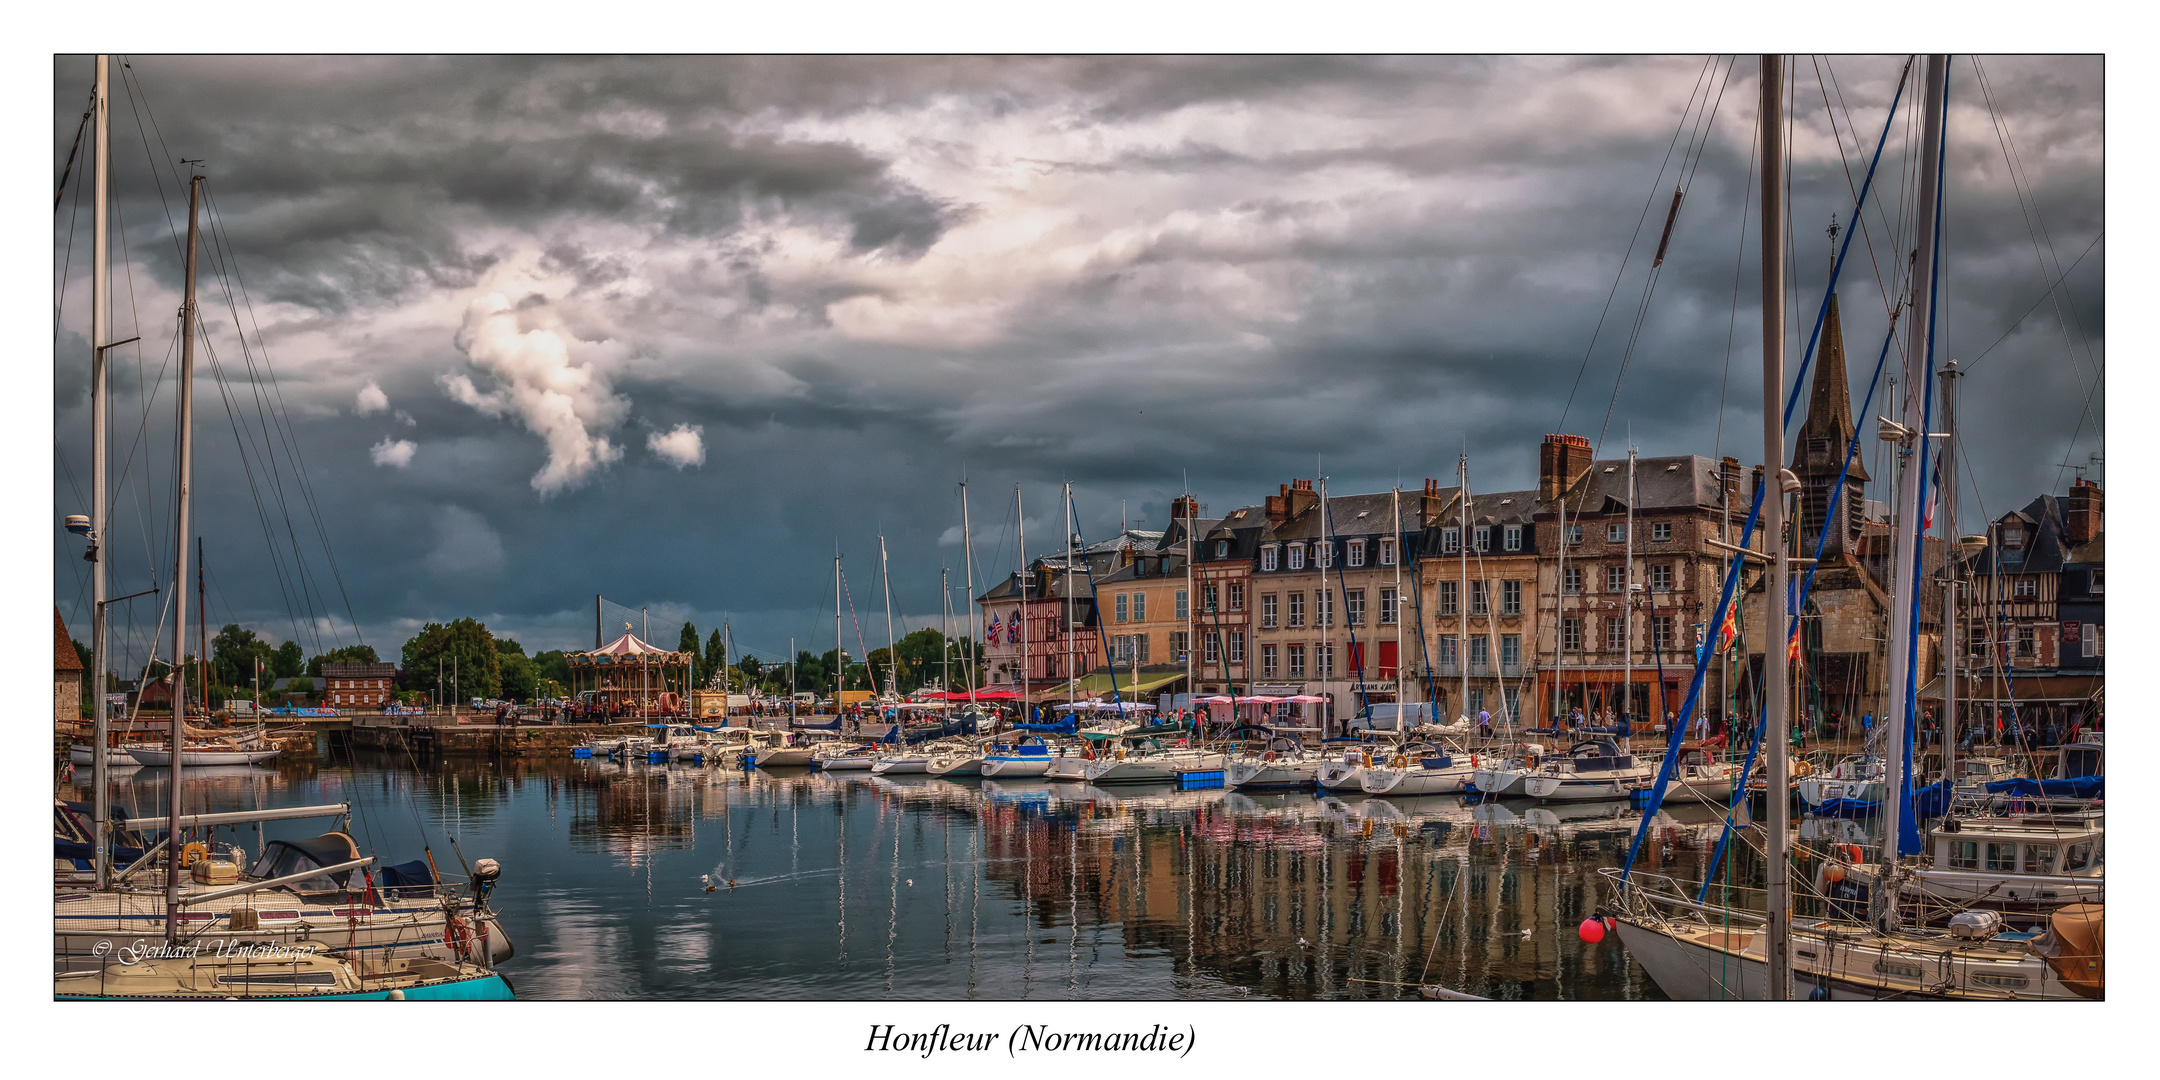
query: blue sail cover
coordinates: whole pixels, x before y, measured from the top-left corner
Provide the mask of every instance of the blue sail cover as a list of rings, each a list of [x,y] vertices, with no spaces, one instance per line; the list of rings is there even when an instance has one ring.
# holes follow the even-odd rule
[[[2034,780],[2022,778],[1987,783],[1986,788],[1992,794],[2007,794],[2014,797],[2033,798],[2047,797],[2089,799],[2103,797],[2104,777],[2081,777],[2064,780]]]

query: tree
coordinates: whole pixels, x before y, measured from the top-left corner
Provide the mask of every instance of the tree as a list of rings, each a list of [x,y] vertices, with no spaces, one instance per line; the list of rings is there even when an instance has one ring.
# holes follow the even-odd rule
[[[697,684],[701,686],[714,674],[720,672],[725,665],[725,640],[720,629],[716,628],[709,635],[698,667]]]
[[[301,675],[305,668],[303,651],[296,642],[287,639],[275,652],[271,658],[270,675],[277,678],[289,678]]]
[[[550,650],[533,656],[535,676],[543,691],[542,696],[557,697],[565,696],[571,680],[565,650]]]
[[[689,654],[693,661],[692,686],[702,686],[704,677],[708,674],[700,649],[696,626],[692,623],[687,623],[682,627],[675,650]]]
[[[428,623],[402,647],[402,663],[412,687],[438,693],[436,700],[453,701],[449,694],[454,690],[459,698],[498,697],[501,691],[501,661],[495,640],[484,624],[468,617],[446,624]]]
[[[377,652],[372,646],[357,644],[336,649],[324,654],[311,658],[307,667],[307,675],[321,677],[324,664],[366,663],[371,664],[380,662]]]
[[[235,624],[226,624],[212,640],[211,651],[215,682],[230,686],[252,686],[255,678],[255,666],[259,661],[263,666],[265,679],[274,677],[272,666],[276,651],[268,642]]]
[[[529,701],[539,695],[537,670],[532,660],[519,651],[499,653],[499,661],[501,680],[501,696],[516,701]]]

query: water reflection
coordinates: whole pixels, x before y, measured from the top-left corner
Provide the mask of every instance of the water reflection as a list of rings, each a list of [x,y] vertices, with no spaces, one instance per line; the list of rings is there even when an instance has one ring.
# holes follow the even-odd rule
[[[523,996],[545,998],[1399,998],[1430,981],[1488,997],[1550,999],[1656,998],[1658,992],[1616,944],[1583,945],[1575,928],[1598,903],[1599,869],[1622,861],[1641,817],[1621,804],[1465,804],[1454,796],[1390,800],[1315,795],[811,773],[772,775],[690,766],[541,758],[423,764],[365,757],[355,763],[186,777],[188,811],[352,800],[361,845],[393,861],[449,845],[460,858],[495,857],[507,869],[497,903],[521,952],[508,969]],[[1717,838],[1716,813],[1689,805],[1661,813],[1650,827],[1641,865],[1678,878],[1698,877]],[[156,807],[162,769],[120,778],[121,799]],[[1741,883],[1759,870],[1736,848],[1726,875]],[[322,823],[272,823],[269,835],[311,835]]]

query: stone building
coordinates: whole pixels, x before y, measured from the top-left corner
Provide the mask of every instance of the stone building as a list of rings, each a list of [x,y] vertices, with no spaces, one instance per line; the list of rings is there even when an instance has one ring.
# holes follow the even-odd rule
[[[982,609],[985,626],[997,625],[997,641],[985,645],[986,688],[1000,690],[1025,690],[1036,703],[1110,690],[1110,667],[1101,604],[1115,604],[1103,580],[1144,552],[1152,555],[1162,533],[1128,529],[1115,537],[1074,549],[1070,557],[1062,546],[1031,560],[1025,571],[1012,573],[975,598]],[[1086,680],[1092,671],[1101,677]]]
[[[394,684],[396,665],[387,663],[325,663],[322,667],[322,703],[334,708],[380,708],[393,702],[397,696]]]
[[[56,603],[55,610],[55,623],[54,716],[56,724],[72,724],[78,722],[82,714],[84,673],[84,666]]]
[[[1536,685],[1539,572],[1535,517],[1539,508],[1538,491],[1471,494],[1466,508],[1461,488],[1443,489],[1428,479],[1420,500],[1421,540],[1416,556],[1419,665],[1426,696],[1437,705],[1443,719],[1491,714],[1495,726],[1523,725],[1525,690]]]

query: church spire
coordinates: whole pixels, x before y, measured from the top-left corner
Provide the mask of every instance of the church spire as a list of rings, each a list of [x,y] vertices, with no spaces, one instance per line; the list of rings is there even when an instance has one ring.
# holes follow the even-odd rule
[[[1820,475],[1833,481],[1844,466],[1845,451],[1855,431],[1843,346],[1837,297],[1833,294],[1829,300],[1814,375],[1808,411],[1795,448],[1793,464],[1796,475]],[[1860,455],[1854,456],[1847,479],[1864,483],[1870,480]]]

